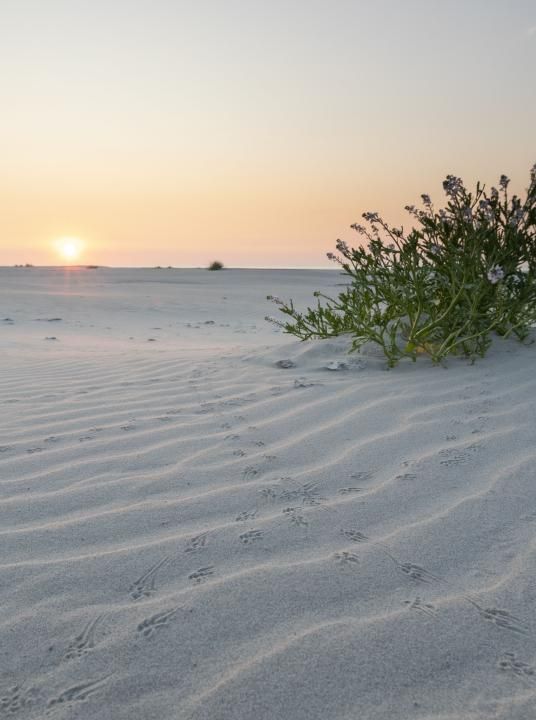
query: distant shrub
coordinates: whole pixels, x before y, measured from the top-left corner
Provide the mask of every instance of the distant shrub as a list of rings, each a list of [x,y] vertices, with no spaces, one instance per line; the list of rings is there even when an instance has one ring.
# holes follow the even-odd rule
[[[407,233],[401,228],[390,227],[376,212],[363,213],[367,226],[355,224],[351,227],[366,240],[366,245],[352,248],[340,239],[336,245],[339,255],[328,253],[328,257],[338,263],[349,280],[347,288],[334,299],[316,291],[317,306],[300,313],[292,303],[268,296],[290,320],[283,322],[268,317],[286,332],[304,340],[348,334],[353,337],[351,350],[357,350],[366,342],[377,343],[382,349],[391,368],[402,358],[409,357],[414,361],[421,352],[437,363],[449,355],[484,356],[490,345],[493,333],[525,340],[536,320],[536,168],[534,164],[530,174],[530,183],[525,200],[508,194],[509,179],[502,174],[498,189],[492,186],[489,196],[478,182],[474,194],[467,191],[460,178],[449,174],[442,184],[448,200],[445,208],[436,211],[428,194],[421,195],[423,208],[405,207],[418,224]]]
[[[219,261],[214,261],[212,262],[211,262],[207,269],[211,271],[213,271],[222,270],[224,267],[223,263]]]

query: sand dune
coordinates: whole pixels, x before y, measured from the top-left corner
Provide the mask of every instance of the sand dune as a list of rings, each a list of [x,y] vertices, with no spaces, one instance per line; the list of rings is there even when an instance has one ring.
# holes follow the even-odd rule
[[[476,365],[453,359],[446,370],[424,360],[389,371],[376,351],[348,357],[346,340],[300,344],[262,320],[274,310],[264,299],[269,292],[305,303],[315,288],[334,293],[341,277],[333,271],[165,271],[0,269],[0,405],[0,716],[18,718],[241,720],[531,719],[536,717],[536,404],[535,348],[502,341]],[[346,369],[328,370],[328,365],[346,362]],[[286,358],[294,367],[277,367]]]

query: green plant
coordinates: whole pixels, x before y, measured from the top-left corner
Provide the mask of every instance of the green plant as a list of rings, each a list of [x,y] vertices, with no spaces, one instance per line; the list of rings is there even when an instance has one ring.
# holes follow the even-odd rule
[[[448,200],[446,207],[436,211],[429,196],[422,195],[423,209],[407,206],[407,210],[418,224],[406,234],[403,228],[390,227],[376,212],[363,213],[367,226],[355,224],[350,227],[366,240],[366,246],[350,247],[342,240],[337,241],[338,256],[328,252],[328,257],[338,263],[349,280],[348,286],[335,299],[316,291],[317,305],[301,313],[292,303],[268,296],[289,319],[284,322],[268,317],[286,332],[301,339],[334,337],[344,333],[352,336],[351,350],[357,350],[366,342],[377,343],[382,349],[391,368],[402,358],[409,357],[414,361],[421,352],[437,363],[449,355],[484,356],[491,343],[492,333],[526,340],[536,319],[536,168],[534,164],[525,200],[508,194],[509,179],[502,174],[498,189],[492,187],[489,196],[479,182],[474,193],[470,193],[459,178],[450,174],[442,184]]]
[[[215,271],[223,269],[224,267],[223,263],[219,261],[214,261],[212,262],[211,262],[207,269],[211,271]]]

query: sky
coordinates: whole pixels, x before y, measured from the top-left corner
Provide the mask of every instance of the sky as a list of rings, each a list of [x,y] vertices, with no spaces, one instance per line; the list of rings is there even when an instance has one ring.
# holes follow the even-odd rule
[[[121,266],[204,266],[216,258],[231,267],[330,267],[325,255],[340,237],[350,242],[359,240],[349,228],[366,210],[377,211],[394,225],[411,221],[403,209],[425,192],[439,202],[446,173],[494,184],[502,172],[511,177],[513,190],[522,191],[528,184],[530,166],[536,161],[536,0],[147,0],[0,0],[0,266],[18,263],[53,265],[66,261],[57,251],[60,238],[78,238],[78,263]]]

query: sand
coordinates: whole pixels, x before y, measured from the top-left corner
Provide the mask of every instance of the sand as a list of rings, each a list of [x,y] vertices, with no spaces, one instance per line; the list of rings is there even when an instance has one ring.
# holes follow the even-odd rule
[[[423,359],[386,372],[384,360],[372,349],[362,356],[346,356],[347,339],[299,343],[262,319],[277,310],[264,299],[269,292],[304,304],[316,288],[335,293],[342,278],[336,271],[70,270],[0,269],[0,717],[168,720],[536,719],[536,348],[500,340],[478,364],[452,359],[445,370]],[[279,360],[292,360],[294,367],[278,367]]]

